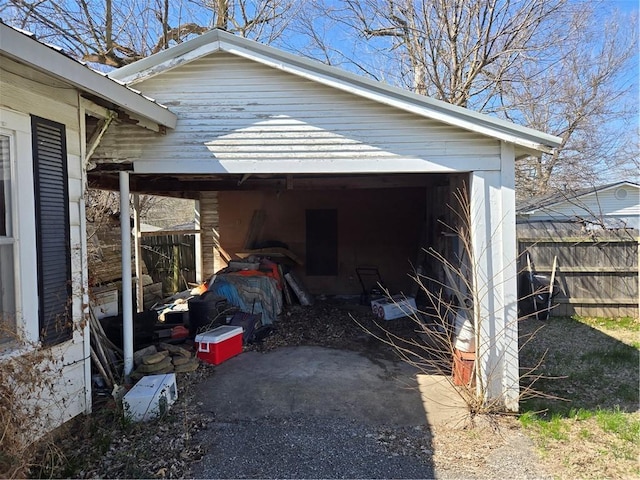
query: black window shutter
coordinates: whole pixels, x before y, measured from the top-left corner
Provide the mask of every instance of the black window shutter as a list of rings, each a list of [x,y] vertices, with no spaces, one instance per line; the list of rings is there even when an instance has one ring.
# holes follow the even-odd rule
[[[44,345],[54,345],[71,338],[72,331],[71,298],[71,261],[67,159],[65,126],[49,120],[32,116],[32,128],[34,169],[38,279],[39,324],[41,335],[41,340]]]

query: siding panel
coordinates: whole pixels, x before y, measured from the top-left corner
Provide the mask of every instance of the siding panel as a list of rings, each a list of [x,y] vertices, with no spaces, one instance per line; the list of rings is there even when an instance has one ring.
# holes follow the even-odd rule
[[[353,159],[419,159],[445,161],[447,157],[469,158],[471,171],[473,159],[499,157],[499,142],[467,131],[414,115],[343,92],[228,54],[217,53],[172,70],[135,86],[142,91],[166,105],[180,117],[176,129],[163,136],[117,124],[112,126],[93,157],[94,161],[132,161],[136,159],[166,161],[217,159],[223,161],[295,160],[311,162],[320,159],[347,163]]]

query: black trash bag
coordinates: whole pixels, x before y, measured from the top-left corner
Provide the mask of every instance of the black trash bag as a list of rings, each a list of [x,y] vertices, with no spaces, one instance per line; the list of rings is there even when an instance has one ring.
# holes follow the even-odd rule
[[[555,280],[553,288],[550,292],[550,277],[546,275],[536,274],[532,275],[533,283],[528,272],[524,272],[520,274],[518,284],[518,306],[520,318],[529,318],[537,315],[537,319],[544,320],[548,319],[550,312],[549,306],[553,307],[553,298],[558,295],[560,289]],[[548,300],[551,294],[551,302]]]

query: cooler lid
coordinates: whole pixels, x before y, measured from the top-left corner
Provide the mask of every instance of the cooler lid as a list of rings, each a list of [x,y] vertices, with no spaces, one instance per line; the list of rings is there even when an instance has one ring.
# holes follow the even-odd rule
[[[202,343],[219,343],[223,341],[233,337],[238,334],[242,335],[243,331],[242,327],[238,326],[224,325],[226,326],[221,326],[209,331],[197,334],[195,338],[195,342]]]

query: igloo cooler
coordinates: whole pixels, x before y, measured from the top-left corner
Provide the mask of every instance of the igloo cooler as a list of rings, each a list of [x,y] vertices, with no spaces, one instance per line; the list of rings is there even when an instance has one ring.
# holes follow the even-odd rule
[[[243,328],[238,326],[225,325],[203,333],[196,335],[195,340],[197,347],[197,357],[206,362],[217,366],[232,357],[241,353],[243,340]]]

